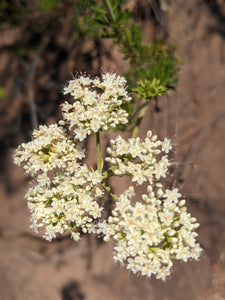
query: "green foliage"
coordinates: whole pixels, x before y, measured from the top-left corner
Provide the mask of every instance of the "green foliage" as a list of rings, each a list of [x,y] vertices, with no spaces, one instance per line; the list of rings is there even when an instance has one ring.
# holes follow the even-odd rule
[[[19,24],[20,20],[24,17],[24,12],[18,10],[18,6],[14,5],[13,0],[12,2],[7,0],[4,0],[0,1],[0,23],[7,23],[11,25],[15,25]]]
[[[6,46],[8,50],[12,50],[16,54],[20,56],[25,57],[29,54],[31,50],[35,49],[41,45],[44,39],[50,30],[56,26],[60,15],[62,17],[63,7],[66,1],[60,0],[48,0],[28,1],[26,5],[24,0],[14,0],[8,1],[2,0],[4,1],[0,1],[0,28],[5,29],[20,27],[23,34],[21,38],[14,41],[16,42]],[[0,51],[4,50],[4,48],[1,48]]]
[[[174,47],[170,45],[167,46],[161,42],[155,42],[151,44],[150,49],[149,56],[147,59],[148,64],[149,68],[147,70],[146,77],[152,81],[154,77],[160,79],[161,84],[165,86],[165,88],[172,88],[174,84],[178,80],[177,76],[179,60],[175,57],[175,47]]]
[[[171,45],[166,45],[164,41],[154,41],[148,45],[144,41],[142,29],[138,27],[132,16],[132,11],[123,7],[126,1],[122,0],[104,0],[100,1],[91,1],[91,5],[85,10],[86,14],[77,19],[76,25],[81,36],[85,38],[111,38],[118,47],[119,45],[119,51],[124,54],[124,59],[128,60],[130,64],[130,70],[125,74],[131,91],[135,93],[137,97],[142,99],[143,102],[162,96],[166,92],[168,93],[170,89],[174,89],[178,78],[179,64],[181,63],[175,54],[175,47]],[[124,107],[129,115],[131,125],[137,127],[137,122],[141,122],[143,115],[139,116],[135,122],[132,117],[140,110],[139,114],[143,114],[145,110],[141,110],[139,105],[134,112],[134,106],[129,103]],[[126,130],[126,128],[121,125],[115,129]]]
[[[101,1],[91,0],[79,0],[75,2],[74,3],[74,25],[76,30],[75,34],[75,38],[86,38],[88,39],[97,37],[101,36],[99,32],[101,28],[101,24],[96,20],[97,16],[97,13],[98,9],[101,10],[101,8],[98,3]],[[101,13],[103,13],[102,10]]]
[[[40,8],[41,9],[45,11],[47,11],[51,12],[55,10],[57,6],[57,3],[61,1],[55,0],[39,0],[38,4]]]
[[[6,92],[5,88],[0,86],[0,100],[4,98],[6,94]]]
[[[111,39],[118,47],[124,58],[129,62],[130,66],[126,76],[130,92],[145,101],[159,97],[175,88],[175,84],[178,79],[179,64],[181,63],[175,53],[175,47],[167,44],[163,41],[153,41],[150,43],[145,43],[143,35],[143,31],[137,24],[133,16],[133,11],[126,4],[127,0],[37,0],[37,2],[30,2],[24,7],[24,0],[14,0],[10,1],[2,0],[0,3],[0,24],[6,23],[14,26],[22,24],[23,28],[29,28],[24,38],[18,41],[11,47],[16,54],[24,57],[28,52],[43,43],[44,33],[51,32],[50,28],[56,28],[56,24],[68,16],[68,11],[74,15],[73,20],[74,29],[73,34],[74,38],[85,39],[100,39],[104,38]],[[133,103],[128,103],[123,106],[128,113],[131,120],[135,114]],[[136,107],[136,111],[139,111],[139,107]],[[125,129],[120,126],[118,129]]]
[[[141,94],[148,95],[148,97],[153,98],[157,96],[160,96],[169,89],[174,88],[174,85],[177,81],[178,66],[180,62],[175,55],[175,47],[168,45],[168,46],[162,41],[154,41],[150,44],[145,44],[143,40],[143,35],[142,31],[137,25],[132,16],[132,11],[123,7],[126,1],[122,0],[104,0],[100,1],[91,1],[91,4],[86,12],[85,16],[78,19],[77,24],[78,28],[83,28],[79,32],[83,34],[85,38],[95,37],[108,38],[112,39],[124,55],[124,59],[130,60],[130,70],[126,75],[129,85],[132,86],[132,90],[136,91],[138,81],[139,93],[141,84]]]
[[[158,96],[160,96],[165,92],[166,88],[161,84],[159,79],[154,78],[152,81],[147,79],[146,79],[142,81],[138,82],[138,89],[137,87],[134,91],[136,92],[138,98],[143,98],[141,99],[147,100],[152,99]]]
[[[138,97],[140,97],[140,90],[142,95],[148,95],[147,99],[151,99],[164,94],[169,89],[174,89],[174,85],[178,79],[178,72],[179,68],[178,64],[181,62],[175,57],[175,47],[169,45],[167,46],[162,43],[164,42],[154,42],[148,46],[148,56],[143,57],[142,64],[135,66],[132,71],[127,74],[128,82],[133,85],[137,82],[137,78],[141,78],[138,83],[139,89],[139,93]],[[137,89],[134,88],[134,91],[137,92]],[[152,87],[155,86],[155,88]]]

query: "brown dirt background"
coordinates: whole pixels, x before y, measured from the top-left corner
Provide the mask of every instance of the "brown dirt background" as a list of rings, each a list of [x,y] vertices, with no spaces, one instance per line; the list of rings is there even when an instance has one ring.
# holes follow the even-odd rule
[[[200,260],[186,263],[175,263],[171,277],[164,283],[153,278],[149,279],[137,277],[112,261],[112,245],[104,243],[92,237],[84,237],[78,244],[69,239],[58,239],[49,243],[34,236],[29,229],[29,215],[24,197],[29,180],[24,177],[22,170],[14,166],[12,158],[13,149],[24,140],[28,142],[37,115],[39,123],[54,123],[59,116],[58,106],[63,100],[61,92],[64,83],[70,78],[74,71],[85,70],[95,74],[100,66],[108,69],[115,65],[118,73],[122,74],[126,69],[127,65],[111,42],[83,42],[74,39],[71,24],[72,15],[67,10],[68,18],[58,19],[52,31],[43,32],[43,44],[37,49],[30,51],[26,57],[20,58],[9,49],[18,40],[26,37],[27,27],[4,28],[0,34],[0,77],[0,86],[6,87],[6,95],[0,102],[0,140],[1,144],[0,171],[0,296],[0,300],[38,300],[42,299],[67,300],[201,300],[225,300],[225,179],[225,33],[225,0],[216,1],[190,0],[162,1],[164,10],[159,14],[155,11],[156,25],[146,21],[146,37],[153,37],[157,34],[167,37],[167,41],[177,46],[178,54],[185,63],[181,68],[179,81],[175,92],[159,100],[160,112],[156,112],[151,104],[141,127],[140,134],[144,135],[149,128],[160,137],[169,136],[179,144],[174,157],[177,164],[173,175],[188,200],[188,205],[192,214],[197,217],[201,225],[198,231],[200,243],[204,250]],[[92,140],[88,144],[89,153],[92,157]]]

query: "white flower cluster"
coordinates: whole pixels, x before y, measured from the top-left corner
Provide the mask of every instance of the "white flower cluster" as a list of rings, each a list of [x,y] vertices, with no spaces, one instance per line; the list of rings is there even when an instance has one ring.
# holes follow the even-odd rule
[[[57,236],[56,233],[63,233],[68,230],[70,231],[72,236],[75,240],[79,240],[79,232],[74,232],[80,228],[86,233],[91,226],[91,222],[100,217],[102,209],[95,200],[104,193],[97,186],[102,180],[102,174],[97,171],[91,170],[84,164],[81,166],[77,161],[85,157],[84,151],[75,146],[73,141],[66,137],[65,130],[55,124],[48,126],[40,126],[39,130],[35,130],[33,134],[33,140],[27,144],[23,144],[15,151],[15,162],[19,165],[23,164],[25,171],[32,175],[36,175],[38,183],[29,189],[26,195],[28,202],[28,206],[31,212],[32,226],[37,232],[38,228],[45,227],[45,232],[44,236],[48,241]]]
[[[172,146],[169,139],[165,138],[163,142],[158,140],[156,135],[152,136],[152,132],[148,130],[147,136],[144,141],[141,141],[140,138],[131,138],[126,141],[120,135],[114,140],[110,140],[112,147],[107,147],[107,152],[112,156],[105,159],[113,165],[114,170],[114,174],[120,176],[124,175],[128,175],[132,177],[132,181],[137,182],[139,185],[146,181],[150,183],[154,180],[158,180],[162,177],[166,177],[166,173],[168,170],[169,163],[168,156],[164,154],[158,162],[156,158],[162,152],[168,153],[172,148]],[[161,150],[158,148],[161,147]]]
[[[117,126],[119,124],[124,124],[128,123],[128,113],[120,106],[132,100],[130,98],[126,89],[126,81],[124,77],[118,76],[115,74],[107,73],[102,75],[102,80],[99,78],[92,79],[86,76],[81,76],[78,78],[70,81],[68,87],[64,87],[64,94],[69,94],[74,97],[75,101],[70,105],[67,101],[62,105],[63,117],[66,124],[69,124],[69,128],[73,130],[76,138],[82,141],[89,135],[97,133],[100,130],[106,131]]]
[[[132,271],[149,277],[153,274],[164,280],[170,273],[173,259],[180,259],[186,261],[191,258],[197,259],[202,251],[196,240],[197,234],[195,230],[199,225],[193,217],[187,212],[184,199],[179,200],[181,196],[177,188],[165,189],[160,182],[166,175],[170,164],[168,154],[172,148],[170,140],[166,138],[161,142],[149,130],[147,136],[143,141],[138,138],[131,138],[126,141],[119,135],[115,140],[111,140],[111,147],[106,148],[109,155],[105,160],[112,164],[105,172],[101,171],[104,165],[101,161],[99,131],[105,131],[128,122],[128,113],[120,106],[125,104],[131,100],[126,90],[126,81],[123,77],[108,73],[99,78],[91,79],[87,76],[82,76],[69,82],[69,86],[64,89],[64,94],[71,94],[75,101],[70,105],[67,101],[62,105],[63,119],[59,123],[48,126],[40,126],[39,130],[35,130],[31,141],[18,147],[15,153],[15,163],[23,166],[27,173],[37,178],[36,184],[29,188],[26,196],[31,214],[32,226],[35,231],[42,230],[45,238],[50,241],[57,235],[69,231],[74,240],[79,240],[81,232],[102,234],[105,241],[111,240],[115,242],[114,253],[114,260],[118,261]],[[132,204],[131,199],[135,194],[133,186],[117,197],[105,180],[113,175],[118,176],[127,176],[137,185],[148,184],[147,194],[142,195],[142,200]],[[92,134],[97,134],[97,170],[90,168],[80,161],[85,158],[85,151],[75,144]],[[115,198],[115,206],[108,221],[102,221],[102,208],[97,201],[103,196],[103,187]]]
[[[39,228],[44,227],[45,229],[44,237],[48,240],[55,238],[57,233],[63,234],[65,231],[69,231],[74,240],[79,240],[80,233],[76,231],[81,228],[84,233],[88,232],[92,226],[93,221],[101,216],[102,207],[99,206],[96,200],[104,194],[96,185],[102,181],[101,174],[97,171],[90,171],[85,164],[77,170],[74,174],[69,176],[64,173],[54,175],[51,180],[46,174],[39,175],[38,180],[39,183],[29,189],[26,195],[28,202],[28,206],[31,212],[32,228],[37,232]]]
[[[63,168],[67,167],[67,171],[74,172],[74,165],[77,160],[85,157],[84,151],[79,149],[74,146],[74,142],[66,137],[65,132],[62,127],[61,127],[56,124],[48,126],[44,125],[39,127],[39,130],[34,130],[33,135],[33,140],[30,142],[21,144],[16,151],[15,156],[15,163],[19,165],[24,164],[24,168],[26,172],[32,175],[37,174],[39,171],[44,172],[52,171],[52,169],[57,168]]]
[[[112,216],[106,221],[101,222],[92,230],[98,234],[103,234],[105,241],[113,240],[115,244],[114,249],[114,260],[119,262],[135,273],[139,273],[150,277],[153,273],[158,278],[164,279],[169,275],[172,264],[172,259],[180,259],[186,261],[190,258],[198,258],[201,252],[201,248],[196,241],[197,233],[193,231],[199,226],[187,211],[185,206],[185,199],[179,200],[181,196],[177,188],[169,189],[164,190],[162,185],[159,181],[165,176],[168,171],[169,161],[167,153],[172,149],[171,141],[166,138],[162,141],[157,140],[157,136],[152,136],[152,132],[149,131],[146,138],[142,141],[138,138],[131,138],[126,141],[120,135],[114,140],[110,140],[111,146],[107,150],[111,157],[105,159],[112,164],[112,170],[116,176],[129,176],[138,186],[145,182],[149,184],[147,189],[148,195],[142,195],[142,201],[137,201],[134,206],[131,203],[131,197],[135,195],[133,187],[131,187],[122,194],[115,203],[115,207],[112,212]]]
[[[132,186],[120,196],[112,213],[107,222],[99,223],[95,230],[98,234],[103,233],[105,241],[114,240],[114,260],[126,265],[129,270],[150,277],[153,273],[158,278],[164,280],[170,274],[170,270],[173,264],[172,259],[178,259],[186,262],[189,258],[197,259],[201,253],[201,249],[196,240],[197,235],[194,231],[199,225],[196,221],[186,210],[184,206],[185,200],[178,200],[181,195],[176,188],[163,191],[162,185],[158,183],[155,193],[150,184],[147,189],[149,195],[142,195],[143,202],[139,201],[132,205],[130,199],[135,194]]]

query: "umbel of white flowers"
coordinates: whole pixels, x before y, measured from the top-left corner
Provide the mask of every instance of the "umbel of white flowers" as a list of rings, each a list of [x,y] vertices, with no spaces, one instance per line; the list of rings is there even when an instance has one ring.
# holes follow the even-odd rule
[[[31,214],[32,227],[37,233],[39,228],[44,229],[44,238],[50,241],[58,235],[68,231],[76,242],[80,239],[80,231],[88,234],[92,233],[103,235],[105,241],[113,240],[114,244],[114,259],[134,272],[149,277],[153,274],[164,280],[170,274],[174,259],[186,261],[191,258],[198,259],[202,250],[196,240],[197,234],[195,230],[199,225],[186,209],[185,202],[177,188],[165,189],[161,183],[162,179],[166,177],[169,165],[168,154],[172,148],[171,141],[166,138],[161,141],[149,131],[143,141],[138,138],[131,138],[126,141],[120,135],[111,141],[111,147],[106,149],[109,156],[105,158],[109,165],[109,169],[103,171],[100,165],[97,170],[90,168],[82,161],[85,157],[85,149],[79,148],[79,141],[83,141],[90,135],[98,135],[100,131],[107,131],[121,124],[128,124],[128,115],[121,105],[132,100],[126,90],[126,82],[125,78],[107,72],[100,78],[92,79],[84,75],[70,81],[68,87],[64,88],[64,94],[70,94],[73,98],[72,103],[65,102],[62,106],[63,118],[59,123],[48,126],[40,126],[38,130],[34,130],[31,141],[20,145],[15,153],[15,163],[24,167],[25,171],[36,179],[36,183],[28,189],[26,196]],[[126,176],[137,186],[147,182],[147,191],[132,205],[131,198],[135,196],[133,185],[120,195],[114,195],[111,188],[107,188],[106,179],[112,175],[117,177]],[[106,190],[115,198],[115,206],[108,220],[103,220],[102,213],[103,207],[99,204]]]

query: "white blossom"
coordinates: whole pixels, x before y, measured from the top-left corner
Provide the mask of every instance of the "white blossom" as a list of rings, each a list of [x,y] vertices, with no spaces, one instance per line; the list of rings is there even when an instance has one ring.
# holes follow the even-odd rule
[[[93,179],[90,174],[91,172],[86,168],[87,172],[85,175],[81,167],[81,171],[73,174],[73,177],[64,175],[55,175],[50,182],[46,181],[44,185],[42,182],[29,189],[26,195],[28,202],[28,206],[31,212],[32,227],[36,232],[40,227],[45,227],[45,232],[44,237],[48,240],[55,238],[57,233],[63,234],[66,231],[74,232],[80,228],[88,230],[92,225],[93,220],[100,217],[102,209],[97,202],[98,195],[95,194],[96,176],[97,170],[94,173]],[[80,175],[86,184],[88,180],[91,187],[90,192],[80,186],[80,182],[74,179],[78,179]],[[72,236],[78,239],[78,235],[73,233]],[[74,182],[79,182],[77,186]],[[101,180],[99,176],[97,181]]]
[[[180,259],[186,262],[189,259],[193,258],[197,259],[202,250],[196,240],[197,234],[193,231],[195,227],[191,215],[177,206],[174,208],[173,206],[165,207],[163,198],[170,196],[173,202],[177,204],[180,195],[175,188],[169,194],[170,190],[163,191],[163,196],[160,200],[152,201],[151,187],[149,188],[150,194],[144,196],[145,202],[143,203],[138,202],[134,205],[131,204],[131,198],[134,194],[134,189],[131,187],[119,197],[108,223],[99,223],[96,232],[104,234],[106,242],[110,239],[114,241],[114,260],[119,262],[135,273],[139,273],[149,277],[153,274],[158,278],[165,280],[170,274],[174,259]]]
[[[71,162],[75,163],[76,161],[81,159],[85,157],[84,152],[77,147],[75,147],[74,142],[66,137],[64,129],[55,124],[48,126],[44,125],[39,127],[39,130],[34,130],[33,135],[33,140],[26,144],[24,143],[19,146],[15,153],[15,163],[19,165],[23,164],[26,171],[32,175],[36,174],[40,172],[46,173],[56,168],[64,168],[68,166]],[[68,167],[68,171],[74,172]]]
[[[162,153],[164,148],[162,142],[156,139],[156,136],[152,136],[151,130],[149,131],[144,141],[140,141],[140,138],[131,138],[126,141],[119,135],[115,140],[111,140],[111,147],[107,147],[107,151],[110,156],[105,159],[112,164],[115,175],[120,176],[127,175],[131,177],[131,180],[140,184],[147,181],[150,183],[154,180],[158,181],[162,178],[166,176],[166,172],[168,171],[169,161],[167,155]]]
[[[195,231],[199,225],[187,210],[185,201],[177,188],[164,188],[161,181],[167,175],[170,164],[168,155],[172,147],[171,141],[166,137],[162,142],[149,130],[145,139],[133,138],[126,140],[120,136],[110,141],[111,146],[107,148],[108,157],[104,159],[111,164],[108,170],[102,171],[99,157],[97,170],[81,161],[85,158],[85,149],[79,148],[79,141],[85,140],[89,135],[114,128],[119,124],[126,124],[128,120],[128,114],[121,106],[131,100],[126,90],[126,79],[115,74],[107,73],[93,79],[83,75],[70,81],[68,86],[64,88],[64,94],[70,94],[74,99],[73,103],[66,102],[62,105],[63,119],[59,123],[48,126],[40,126],[38,130],[34,130],[31,141],[18,147],[15,153],[15,163],[24,167],[25,171],[35,178],[34,183],[27,191],[26,197],[31,214],[31,227],[37,232],[41,229],[46,239],[50,241],[59,234],[70,233],[72,238],[77,242],[80,238],[80,232],[101,235],[105,241],[113,240],[114,244],[114,260],[126,266],[128,270],[149,277],[153,275],[163,280],[170,274],[174,259],[186,261],[192,258],[198,259],[202,250],[196,239],[198,235]],[[113,193],[106,180],[113,175],[118,177],[128,176],[132,184],[138,185],[147,184],[147,191],[139,199],[131,200],[135,195],[134,186],[130,187],[118,196]],[[105,194],[103,188],[111,193],[115,200],[115,205],[109,217],[105,220],[102,213],[103,209],[99,201]]]
[[[71,105],[66,102],[62,105],[62,109],[64,121],[68,124],[70,129],[74,130],[75,136],[78,140],[83,141],[88,135],[97,133],[100,130],[106,131],[117,126],[119,124],[124,124],[128,123],[128,115],[126,111],[120,107],[131,100],[126,89],[126,81],[124,77],[118,76],[115,74],[107,73],[102,75],[102,79],[98,78],[92,79],[86,76],[81,76],[70,81],[67,87],[64,88],[64,94],[69,94],[74,98],[74,102]]]

